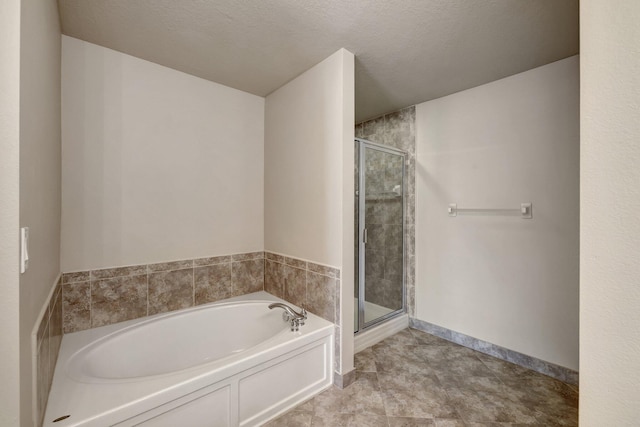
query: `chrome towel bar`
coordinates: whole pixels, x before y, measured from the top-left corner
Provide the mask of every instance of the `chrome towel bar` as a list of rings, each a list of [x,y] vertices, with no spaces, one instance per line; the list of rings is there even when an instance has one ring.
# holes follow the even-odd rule
[[[451,217],[455,217],[459,214],[480,215],[516,216],[518,216],[523,219],[532,219],[532,202],[521,203],[521,204],[519,209],[488,208],[458,208],[456,203],[448,204],[448,215]]]

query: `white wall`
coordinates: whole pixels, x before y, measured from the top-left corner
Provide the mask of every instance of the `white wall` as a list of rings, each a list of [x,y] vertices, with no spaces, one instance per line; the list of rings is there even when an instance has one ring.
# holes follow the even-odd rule
[[[417,318],[437,325],[572,369],[578,369],[579,157],[579,58],[572,57],[527,72],[419,105],[416,109],[417,144],[416,273]],[[521,202],[533,202],[533,219],[491,216],[447,216],[448,203],[457,203],[458,207],[519,208]]]
[[[271,251],[342,268],[341,287],[344,294],[353,295],[353,205],[354,75],[354,56],[342,48],[330,57],[266,97],[265,133],[265,250]],[[343,334],[343,353],[347,355],[341,373],[352,369],[352,334]],[[342,319],[348,326],[353,324],[353,309],[351,303],[342,306]]]
[[[263,250],[264,99],[105,48],[63,36],[63,102],[62,119],[63,153],[62,271],[70,271]]]
[[[354,207],[355,179],[354,175],[355,155],[354,143],[355,133],[354,125],[355,121],[355,56],[351,53],[342,49],[343,67],[342,89],[343,93],[342,111],[343,115],[342,128],[342,219],[342,249],[340,302],[339,300],[341,336],[340,342],[341,350],[338,367],[341,374],[346,374],[354,370],[354,335],[351,330],[354,323],[354,310],[353,299],[355,270],[354,259]]]
[[[333,266],[341,266],[342,213],[343,99],[343,54],[338,52],[266,97],[265,146],[265,249]]]
[[[639,42],[640,2],[633,0],[615,2],[615,6],[606,2],[583,0],[580,5],[581,37],[581,234],[580,277],[581,281],[580,320],[580,425],[585,427],[600,426],[637,426],[640,415],[640,223],[638,214],[640,207],[640,60]]]
[[[20,103],[19,99],[20,67],[20,0],[3,0],[0,5],[0,198],[0,385],[0,425],[10,427],[18,426],[20,414],[20,395],[17,391],[20,386],[20,372],[19,292],[19,244],[18,240],[19,218],[19,115]]]
[[[61,41],[60,23],[56,1],[23,0],[21,10],[20,83],[20,227],[28,226],[30,230],[29,245],[29,269],[20,276],[20,383],[21,426],[32,426],[32,359],[31,334],[43,306],[60,272],[60,221],[61,199],[61,91],[60,87]]]

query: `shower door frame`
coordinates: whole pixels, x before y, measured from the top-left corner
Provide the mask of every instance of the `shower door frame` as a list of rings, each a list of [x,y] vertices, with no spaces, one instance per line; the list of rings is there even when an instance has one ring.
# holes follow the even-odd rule
[[[405,151],[360,138],[354,138],[358,145],[358,189],[356,196],[358,199],[358,234],[359,238],[358,247],[358,329],[355,333],[362,332],[368,328],[402,314],[406,312],[406,268],[405,261],[406,241],[405,237],[406,225],[405,199],[406,193],[406,164],[407,154]],[[367,148],[384,152],[390,154],[397,155],[402,158],[402,239],[402,304],[401,308],[374,319],[365,323],[365,290],[366,278],[365,274],[366,260],[365,226],[366,200],[366,194],[365,151]]]

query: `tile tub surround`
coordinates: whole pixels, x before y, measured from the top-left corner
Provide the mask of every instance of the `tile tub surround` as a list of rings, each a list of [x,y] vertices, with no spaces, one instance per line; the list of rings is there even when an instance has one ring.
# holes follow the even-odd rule
[[[69,333],[207,303],[264,290],[335,324],[335,383],[347,386],[354,380],[354,375],[340,375],[340,338],[339,315],[340,269],[269,252],[253,252],[240,254],[95,270],[66,273],[62,275],[61,305],[64,333]]]
[[[247,253],[169,262],[66,273],[62,274],[62,320],[64,333],[68,333],[106,325],[165,312],[172,311],[258,291],[264,290],[264,252]]]
[[[578,391],[576,387],[414,329],[406,329],[355,355],[356,382],[345,389],[332,388],[301,404],[269,423],[268,427],[298,426],[303,427],[320,426],[397,427],[438,426],[459,427],[502,426],[578,426]]]
[[[415,130],[415,105],[356,125],[355,130],[355,137],[365,139],[375,143],[379,143],[405,151],[407,155],[405,191],[405,230],[404,234],[405,244],[405,270],[406,304],[409,316],[415,316],[415,165],[416,153]]]
[[[349,385],[354,377],[348,373],[343,375],[337,373],[341,371],[340,360],[340,346],[341,332],[339,315],[340,311],[339,295],[340,291],[340,270],[336,268],[271,252],[265,252],[265,269],[264,290],[335,324],[335,356],[334,361],[335,383],[341,387]]]
[[[573,385],[577,385],[579,381],[579,373],[573,370],[548,362],[484,341],[415,318],[410,318],[410,326],[416,329],[488,355],[539,373]]]
[[[44,307],[35,334],[35,342],[33,342],[34,362],[34,391],[35,395],[34,404],[35,404],[34,413],[35,424],[40,425],[45,412],[49,392],[52,383],[54,371],[63,334],[62,323],[62,277],[60,276],[56,281],[54,286]]]

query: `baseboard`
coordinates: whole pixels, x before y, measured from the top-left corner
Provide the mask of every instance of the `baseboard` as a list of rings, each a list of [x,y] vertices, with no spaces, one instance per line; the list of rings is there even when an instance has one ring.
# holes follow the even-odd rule
[[[436,325],[430,323],[419,319],[410,318],[409,322],[411,327],[483,353],[532,370],[559,380],[569,384],[577,385],[579,380],[579,372],[512,350]]]
[[[408,327],[409,325],[409,318],[407,314],[403,314],[381,323],[378,325],[370,329],[356,333],[354,340],[354,353],[357,353]]]
[[[343,374],[337,373],[339,372],[334,372],[334,381],[333,385],[341,389],[345,388],[355,382],[356,378],[356,370],[354,369],[347,373]]]

